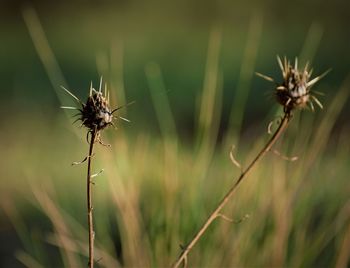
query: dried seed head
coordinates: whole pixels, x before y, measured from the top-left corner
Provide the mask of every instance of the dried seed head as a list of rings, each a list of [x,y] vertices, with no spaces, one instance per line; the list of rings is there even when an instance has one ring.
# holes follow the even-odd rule
[[[102,92],[92,89],[92,93],[88,98],[86,102],[83,106],[81,112],[81,120],[83,125],[92,131],[94,130],[99,131],[112,124],[113,116],[110,109],[109,103],[105,96],[103,96]]]
[[[273,78],[257,73],[261,77],[276,84],[276,89],[275,93],[277,101],[283,106],[285,111],[290,111],[296,108],[303,108],[310,107],[311,110],[315,110],[314,109],[313,101],[322,109],[323,107],[319,100],[311,93],[311,87],[317,82],[324,76],[328,73],[328,71],[321,75],[310,80],[313,71],[308,69],[308,62],[305,66],[302,71],[298,69],[298,61],[296,57],[294,66],[291,65],[289,61],[288,62],[285,56],[283,63],[279,57],[277,57],[278,62],[282,72],[283,77],[283,81],[279,84],[275,82]]]
[[[101,78],[99,90],[98,91],[93,88],[91,83],[89,96],[87,99],[86,103],[84,103],[66,88],[62,87],[69,95],[73,97],[78,104],[81,105],[81,108],[64,106],[60,108],[76,110],[80,112],[75,116],[80,116],[76,121],[81,121],[83,126],[85,126],[88,130],[88,135],[94,133],[92,132],[97,132],[99,137],[99,132],[105,128],[110,125],[114,126],[113,121],[114,118],[119,118],[125,121],[130,122],[129,120],[123,117],[119,116],[114,116],[113,114],[122,108],[129,105],[135,102],[131,102],[123,106],[111,110],[109,103],[109,93],[105,85],[104,95],[102,92],[102,78]]]
[[[91,82],[89,96],[85,104],[77,97],[66,88],[62,87],[71,97],[73,97],[78,104],[81,105],[81,108],[64,106],[60,108],[75,110],[80,112],[74,116],[80,116],[75,122],[80,120],[82,122],[81,126],[85,126],[88,130],[86,138],[87,138],[88,143],[98,141],[101,145],[110,146],[109,144],[105,144],[101,139],[100,131],[110,125],[114,126],[113,121],[114,118],[119,118],[125,121],[130,122],[129,120],[123,117],[119,116],[114,116],[113,114],[122,108],[134,103],[134,101],[127,104],[123,106],[118,107],[112,110],[110,109],[109,100],[109,93],[105,84],[104,93],[103,95],[102,90],[102,77],[101,77],[99,89],[98,91],[93,88]],[[89,142],[89,135],[92,138]]]

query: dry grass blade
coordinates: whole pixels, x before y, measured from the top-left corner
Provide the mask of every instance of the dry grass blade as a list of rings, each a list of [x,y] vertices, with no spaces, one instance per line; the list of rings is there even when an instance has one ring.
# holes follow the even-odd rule
[[[223,89],[222,84],[222,75],[219,68],[219,63],[222,38],[222,34],[220,29],[213,27],[210,33],[207,53],[207,57],[205,69],[205,74],[203,88],[201,95],[198,100],[200,102],[198,119],[197,124],[196,143],[196,147],[198,154],[196,164],[194,167],[194,172],[199,179],[204,178],[215,150],[215,146],[219,130],[221,113]]]
[[[308,157],[303,162],[305,167],[311,167],[315,159],[320,153],[321,150],[325,147],[337,118],[344,107],[349,97],[350,93],[349,89],[350,81],[350,74],[348,74],[341,87],[339,91],[336,95],[333,100],[327,108],[324,118],[318,127],[312,140],[312,142],[309,147],[308,153]]]
[[[138,197],[134,189],[129,189],[120,180],[110,181],[110,189],[112,197],[112,201],[118,209],[120,214],[117,218],[119,224],[122,229],[121,234],[121,239],[124,250],[123,253],[123,257],[124,265],[128,267],[150,267],[149,253],[147,251],[150,247],[147,239],[144,234],[142,219],[138,205]]]
[[[40,263],[27,253],[21,250],[17,252],[16,252],[15,256],[21,263],[27,267],[43,268],[44,266],[43,267]]]
[[[77,267],[80,265],[78,260],[75,255],[68,251],[66,249],[72,246],[66,238],[72,236],[71,232],[64,219],[60,210],[55,203],[49,196],[45,189],[40,189],[36,187],[32,186],[32,191],[35,197],[44,211],[51,221],[58,235],[59,240],[62,245],[61,252],[64,264],[67,267]]]
[[[145,72],[148,80],[148,83],[152,99],[156,114],[163,137],[170,137],[176,140],[178,136],[174,117],[170,104],[169,100],[166,94],[166,88],[164,83],[160,66],[156,63],[152,62],[147,64],[145,68]]]
[[[22,9],[22,14],[30,35],[32,39],[33,43],[40,58],[49,77],[51,83],[56,92],[57,95],[62,103],[64,99],[59,89],[59,85],[63,85],[66,87],[67,84],[57,61],[45,35],[44,31],[37,14],[34,8],[28,6]]]
[[[348,264],[350,259],[350,222],[348,225],[340,247],[339,252],[335,266],[337,268],[347,267]]]
[[[263,25],[263,15],[259,12],[254,12],[250,20],[248,32],[246,45],[244,49],[243,56],[243,61],[242,63],[237,86],[229,119],[230,128],[226,136],[226,140],[231,144],[239,144],[239,135],[242,126],[244,113],[248,98],[251,87],[251,83],[254,73],[255,64],[260,43],[260,38],[262,33]],[[265,79],[269,79],[267,76]]]
[[[88,252],[86,249],[86,243],[83,242],[78,240],[74,240],[73,238],[69,237],[65,237],[66,240],[70,242],[68,245],[69,247],[67,249],[67,245],[63,245],[60,240],[58,234],[53,233],[48,236],[47,242],[60,248],[65,247],[65,250],[68,250],[76,254],[81,254],[88,257]],[[121,265],[116,259],[103,249],[96,246],[95,251],[97,253],[95,254],[101,258],[95,262],[99,262],[99,264],[105,267],[121,267]],[[70,245],[77,245],[75,246],[69,246]]]

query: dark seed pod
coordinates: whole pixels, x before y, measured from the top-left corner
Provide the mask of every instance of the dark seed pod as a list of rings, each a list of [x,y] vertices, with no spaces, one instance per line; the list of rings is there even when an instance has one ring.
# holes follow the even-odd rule
[[[83,106],[81,114],[81,118],[82,124],[90,130],[95,131],[93,130],[99,131],[103,129],[109,125],[112,124],[113,116],[111,112],[108,100],[103,96],[101,92],[92,89],[92,94],[88,98],[86,102]]]

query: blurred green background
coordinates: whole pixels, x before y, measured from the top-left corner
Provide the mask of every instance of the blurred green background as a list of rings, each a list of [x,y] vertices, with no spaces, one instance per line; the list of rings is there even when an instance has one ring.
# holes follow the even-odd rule
[[[350,5],[345,1],[185,1],[86,1],[1,1],[0,16],[1,55],[0,77],[2,82],[0,147],[1,151],[0,172],[0,240],[0,267],[23,267],[86,266],[85,188],[85,166],[71,167],[71,162],[84,158],[88,148],[83,130],[59,106],[74,104],[73,100],[58,87],[63,84],[84,101],[91,81],[97,87],[101,75],[112,93],[112,107],[136,100],[135,104],[120,112],[133,122],[117,121],[118,130],[108,129],[103,135],[113,148],[97,148],[95,169],[106,169],[94,187],[96,231],[99,265],[108,267],[125,266],[169,266],[179,252],[179,244],[187,243],[239,172],[229,160],[230,147],[235,143],[237,156],[245,167],[267,138],[266,125],[282,112],[272,97],[273,85],[255,76],[255,70],[281,80],[276,56],[299,57],[302,64],[310,60],[317,76],[331,67],[333,71],[317,84],[316,89],[326,94],[320,98],[325,110],[297,112],[283,142],[277,146],[284,153],[299,156],[299,160],[291,163],[269,154],[238,191],[237,195],[227,210],[227,214],[237,219],[249,213],[251,217],[238,225],[217,221],[189,257],[190,266],[309,266],[345,267],[349,262],[350,241],[349,208],[349,103],[347,99],[350,90],[348,79],[350,56],[347,50],[350,45],[349,29]]]

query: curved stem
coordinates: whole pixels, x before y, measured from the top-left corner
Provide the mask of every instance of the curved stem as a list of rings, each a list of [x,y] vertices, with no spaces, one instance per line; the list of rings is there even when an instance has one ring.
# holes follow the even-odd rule
[[[182,262],[186,261],[188,255],[190,251],[202,236],[210,225],[216,218],[220,216],[220,212],[234,194],[235,190],[243,179],[246,177],[255,165],[271,148],[276,142],[287,127],[289,122],[291,118],[291,114],[290,111],[285,111],[284,115],[277,129],[274,133],[270,139],[258,154],[249,165],[241,174],[238,179],[229,190],[223,198],[218,205],[205,222],[193,238],[184,249],[176,261],[171,267],[175,268],[179,267]]]
[[[89,240],[89,259],[88,266],[89,268],[93,268],[94,264],[94,238],[93,217],[92,196],[92,191],[91,170],[91,161],[93,152],[93,148],[95,141],[97,133],[97,131],[95,130],[91,132],[91,137],[89,149],[88,160],[87,181],[87,202],[88,218]]]

